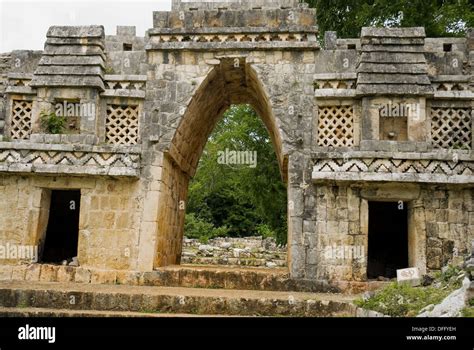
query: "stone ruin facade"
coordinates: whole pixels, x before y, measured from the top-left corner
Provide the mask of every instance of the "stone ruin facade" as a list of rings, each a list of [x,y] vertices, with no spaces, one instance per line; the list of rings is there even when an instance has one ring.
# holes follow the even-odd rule
[[[68,245],[82,267],[116,270],[145,271],[180,263],[187,190],[210,132],[230,104],[251,104],[268,128],[288,194],[288,268],[291,279],[336,282],[367,281],[381,276],[390,277],[395,267],[418,267],[422,273],[437,269],[467,252],[474,235],[474,151],[473,116],[474,30],[469,30],[464,38],[426,38],[424,28],[363,28],[359,39],[341,39],[333,32],[326,32],[323,45],[317,40],[318,30],[314,10],[294,0],[263,0],[208,2],[173,1],[172,10],[153,12],[153,27],[142,37],[137,35],[134,27],[117,27],[116,35],[105,35],[103,26],[50,27],[43,51],[15,51],[0,55],[0,193],[0,244],[39,247],[39,264],[69,253],[61,247]],[[67,133],[47,134],[41,122],[42,112],[59,108],[74,106],[67,117]],[[45,233],[67,227],[69,238],[52,242]],[[1,264],[18,264],[18,260],[5,258]],[[67,203],[72,213],[63,212]]]

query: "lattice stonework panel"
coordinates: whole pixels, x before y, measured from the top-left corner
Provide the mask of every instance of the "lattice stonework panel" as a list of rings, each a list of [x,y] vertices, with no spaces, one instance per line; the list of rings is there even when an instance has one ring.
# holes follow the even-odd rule
[[[11,125],[11,139],[28,139],[31,132],[32,112],[32,101],[16,100],[12,100]]]
[[[106,128],[106,142],[110,144],[125,145],[135,144],[138,142],[139,122],[139,107],[130,105],[129,106],[113,105],[107,105]]]
[[[455,108],[433,107],[431,110],[431,135],[432,143],[435,148],[441,148],[472,149],[472,127],[471,108]]]
[[[318,116],[318,146],[325,146],[340,147],[347,146],[352,146],[354,137],[354,118],[352,106],[328,106],[326,107],[319,107]]]

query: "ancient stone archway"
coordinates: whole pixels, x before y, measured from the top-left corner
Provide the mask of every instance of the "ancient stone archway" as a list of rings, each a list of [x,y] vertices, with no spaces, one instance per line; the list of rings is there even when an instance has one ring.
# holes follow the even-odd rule
[[[408,202],[408,265],[418,267],[421,272],[439,269],[454,257],[452,251],[467,252],[473,231],[473,154],[472,92],[468,84],[473,65],[446,65],[452,58],[466,63],[473,51],[473,30],[467,32],[466,38],[425,38],[424,28],[363,28],[359,39],[339,39],[334,32],[326,32],[324,46],[320,48],[314,10],[295,0],[247,0],[200,2],[175,0],[171,11],[154,11],[153,24],[145,36],[137,36],[134,27],[117,27],[117,35],[106,35],[103,26],[50,27],[44,51],[15,51],[0,55],[0,141],[0,175],[0,224],[0,244],[40,245],[47,229],[51,190],[81,190],[78,250],[79,266],[87,268],[144,271],[179,262],[188,183],[193,176],[206,140],[221,115],[232,104],[251,103],[266,125],[273,142],[288,195],[288,254],[289,276],[294,279],[348,283],[367,282],[367,260],[338,254],[350,247],[366,252],[369,230],[369,202]],[[86,107],[71,118],[71,134],[53,135],[41,126],[41,114],[59,104]],[[409,113],[385,113],[393,108]]]
[[[268,96],[257,75],[256,71],[245,61],[245,57],[216,59],[215,64],[194,94],[191,101],[185,111],[172,139],[169,149],[164,155],[163,164],[163,190],[161,191],[158,222],[158,232],[157,249],[154,262],[154,267],[179,263],[181,252],[184,224],[185,209],[189,180],[195,174],[199,160],[208,138],[217,123],[227,109],[233,104],[250,104],[262,119],[270,135],[280,167],[282,178],[286,179],[285,156],[282,151],[281,133],[272,111]]]

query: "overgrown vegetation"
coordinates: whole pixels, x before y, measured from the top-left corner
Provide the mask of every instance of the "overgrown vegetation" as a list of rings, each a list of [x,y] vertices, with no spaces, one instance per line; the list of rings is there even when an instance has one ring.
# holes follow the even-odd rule
[[[190,184],[189,189],[187,212],[185,223],[185,235],[205,241],[210,238],[218,236],[238,237],[255,235],[272,236],[276,238],[279,243],[286,243],[286,189],[281,178],[278,162],[268,133],[262,121],[253,109],[247,105],[236,105],[229,108],[210,136],[200,160],[197,172]],[[247,165],[239,165],[219,164],[218,159],[219,152],[227,149],[239,151],[255,151],[257,155],[257,167],[251,167]]]
[[[417,315],[425,307],[432,304],[438,304],[453,291],[461,287],[462,283],[463,272],[460,268],[450,266],[443,272],[434,273],[434,281],[432,285],[424,287],[415,287],[405,284],[397,284],[395,281],[379,291],[371,297],[365,300],[361,298],[355,301],[356,305],[365,309],[373,310],[388,315],[395,317],[412,317]]]
[[[40,120],[42,128],[47,132],[51,134],[60,134],[64,132],[66,125],[66,118],[62,116],[57,116],[55,112],[47,111],[41,111],[40,116]]]
[[[474,317],[474,298],[471,298],[468,302],[468,306],[464,308],[463,308],[462,312],[462,316],[465,317]]]
[[[315,7],[317,11],[317,20],[321,35],[326,31],[337,31],[340,38],[354,38],[359,37],[361,28],[365,26],[386,27],[424,27],[428,37],[463,36],[467,28],[474,26],[474,3],[469,0],[335,0],[331,1],[321,0],[305,0],[311,7]]]
[[[184,230],[187,237],[191,238],[195,238],[199,239],[202,243],[207,243],[209,239],[216,237],[223,237],[227,236],[229,230],[226,226],[222,226],[217,228],[211,223],[199,218],[194,213],[186,214],[186,217]]]
[[[106,66],[105,70],[105,74],[111,75],[115,74],[115,72],[113,68],[114,67]]]

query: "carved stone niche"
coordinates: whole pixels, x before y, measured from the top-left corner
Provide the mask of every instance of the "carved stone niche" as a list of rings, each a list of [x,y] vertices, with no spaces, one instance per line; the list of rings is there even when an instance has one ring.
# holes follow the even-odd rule
[[[425,109],[424,100],[416,98],[384,97],[378,97],[369,100],[368,109],[369,125],[370,130],[366,130],[366,134],[371,134],[371,139],[376,139],[386,141],[424,141],[426,136],[425,115]]]
[[[406,141],[408,140],[407,126],[408,122],[408,115],[418,108],[415,103],[407,103],[403,101],[389,99],[378,106],[379,126],[379,140]]]
[[[399,141],[408,141],[407,128],[407,117],[385,117],[380,119],[380,131],[379,138],[380,140]]]

